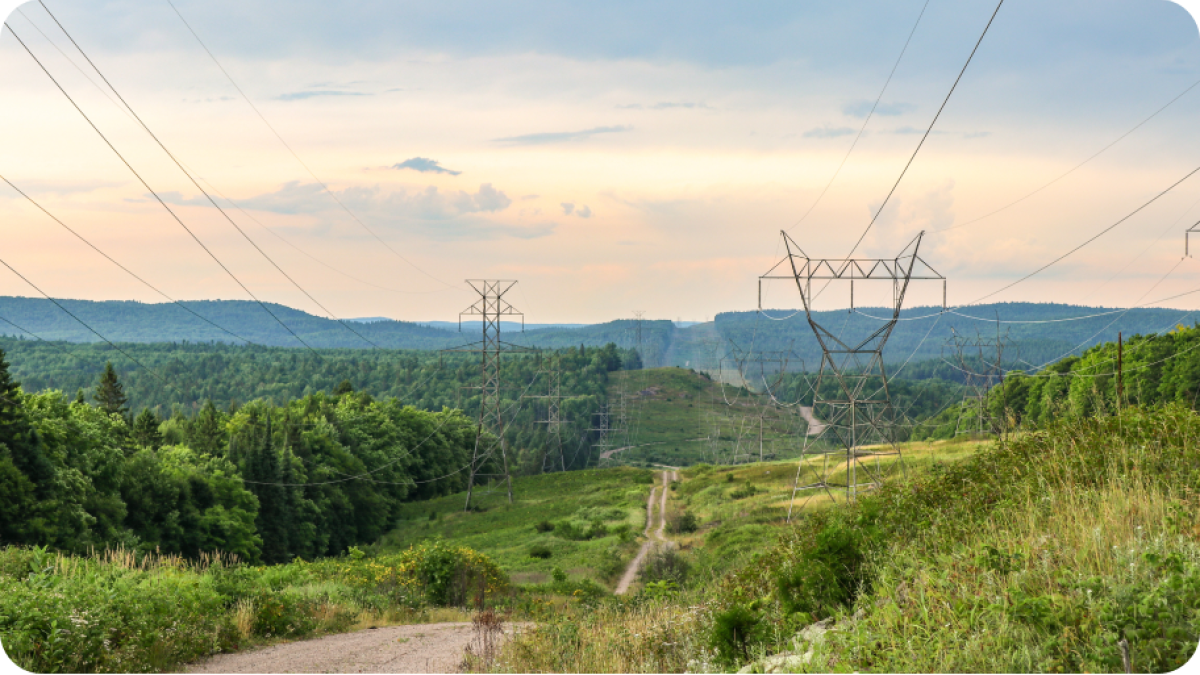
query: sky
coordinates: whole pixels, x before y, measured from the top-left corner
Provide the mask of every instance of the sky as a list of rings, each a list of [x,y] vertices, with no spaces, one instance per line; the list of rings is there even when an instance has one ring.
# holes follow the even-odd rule
[[[45,4],[171,154],[167,155],[131,117],[37,1],[19,6],[0,39],[0,174],[93,245],[172,299],[266,299],[325,316],[452,321],[476,299],[465,279],[517,279],[507,299],[532,323],[605,321],[643,311],[648,318],[705,320],[720,312],[753,310],[759,303],[759,278],[783,256],[782,230],[814,258],[848,256],[908,163],[997,6],[992,0],[913,0],[778,2],[363,2],[168,0],[47,0]],[[995,294],[1113,225],[1199,166],[1200,58],[1200,30],[1183,6],[1165,0],[1006,0],[900,184],[854,255],[892,258],[922,231],[921,258],[947,277],[949,304],[1014,300],[1128,307],[1200,288],[1200,266],[1184,254],[1184,231],[1200,219],[1200,173],[1047,270]],[[0,219],[8,236],[0,258],[52,297],[163,302],[164,298],[101,256],[6,184],[0,183]],[[800,307],[795,285],[770,281],[762,292],[766,308]],[[906,304],[941,304],[941,284],[913,282]],[[0,268],[0,295],[39,295],[24,280]],[[887,303],[891,288],[857,289],[856,305]],[[173,162],[174,156],[229,214],[227,220]],[[1200,310],[1200,292],[1158,305]],[[835,288],[819,308],[845,305],[849,297]],[[14,31],[57,81],[56,86],[14,37]],[[130,166],[173,211],[156,201]]]

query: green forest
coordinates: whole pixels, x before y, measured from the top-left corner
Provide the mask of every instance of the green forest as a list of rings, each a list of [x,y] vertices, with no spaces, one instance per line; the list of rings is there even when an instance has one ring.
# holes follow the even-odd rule
[[[160,416],[162,405],[130,407],[134,397],[110,362],[90,378],[96,385],[70,393],[53,387],[34,394],[20,386],[5,359],[0,358],[0,540],[75,551],[115,546],[196,556],[203,551],[223,550],[251,561],[276,562],[338,554],[352,545],[373,542],[391,526],[402,503],[462,491],[476,441],[478,394],[461,389],[479,375],[460,358],[451,365],[405,353],[369,372],[383,379],[365,381],[386,393],[376,396],[344,380],[325,391],[312,391],[311,384],[293,383],[294,398],[285,390],[242,404],[231,396],[244,377],[270,382],[270,376],[319,365],[292,351],[256,373],[254,353],[240,363],[246,370],[226,384],[227,403],[219,407],[210,397],[190,411],[176,405]],[[502,405],[513,414],[504,432],[514,473],[541,473],[546,444],[536,418],[544,413],[536,400],[522,401],[552,363],[550,355],[532,354],[506,360],[504,378],[527,386],[507,393]],[[600,349],[567,349],[552,357],[562,369],[563,410],[578,428],[569,430],[586,441],[592,411],[605,400],[608,373],[622,367],[621,352],[611,345]],[[170,372],[177,383],[187,381],[192,373],[210,372],[208,383],[219,382],[231,360],[222,354],[204,353]],[[592,463],[590,443],[584,452],[571,455],[568,470]],[[386,394],[398,380],[406,385],[404,398]],[[152,379],[129,378],[150,387]],[[498,473],[498,466],[484,466],[484,472]],[[358,365],[350,356],[343,366]]]

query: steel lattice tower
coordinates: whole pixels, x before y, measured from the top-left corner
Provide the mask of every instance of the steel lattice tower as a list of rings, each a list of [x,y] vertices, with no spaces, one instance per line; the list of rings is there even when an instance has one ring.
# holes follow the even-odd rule
[[[566,471],[562,439],[561,398],[561,358],[560,354],[555,354],[551,365],[547,373],[547,395],[530,398],[545,398],[547,402],[547,419],[541,422],[547,425],[548,446],[543,459],[543,473],[546,472],[547,463],[552,461],[551,450],[557,450],[561,471]]]
[[[988,412],[986,404],[989,391],[1003,379],[1003,365],[1004,353],[1011,343],[1007,335],[1000,335],[997,323],[997,338],[983,338],[977,334],[974,339],[954,333],[943,346],[943,361],[947,351],[957,359],[957,365],[953,364],[963,375],[965,388],[962,404],[962,409],[956,422],[955,436],[965,433],[985,434],[1001,432]],[[975,352],[975,359],[968,358],[969,352]]]
[[[481,477],[503,477],[507,483],[508,501],[513,502],[512,484],[505,441],[502,405],[501,356],[506,352],[525,350],[520,347],[503,342],[501,338],[501,320],[505,317],[520,317],[524,328],[524,316],[502,297],[518,282],[514,280],[466,280],[479,295],[480,299],[459,314],[460,332],[462,317],[480,317],[482,325],[481,341],[448,351],[466,351],[480,354],[481,377],[478,431],[470,467],[465,510],[469,510],[476,480]],[[494,457],[498,448],[503,473],[483,473],[482,471]],[[491,432],[491,438],[484,439],[484,431]]]
[[[807,255],[786,233],[781,233],[789,254],[760,279],[760,311],[761,307],[761,279],[793,279],[801,295],[807,321],[823,351],[813,396],[813,416],[825,425],[822,431],[833,435],[835,443],[843,448],[845,461],[829,462],[829,453],[824,453],[820,471],[814,464],[809,467],[816,477],[811,484],[795,486],[797,490],[823,491],[836,501],[835,490],[844,490],[845,500],[854,500],[859,490],[878,487],[897,469],[903,470],[903,459],[895,437],[895,410],[892,406],[883,351],[898,319],[911,280],[935,280],[943,282],[943,308],[945,304],[945,279],[918,256],[923,231],[893,259],[814,259]],[[849,282],[850,310],[854,309],[854,284],[869,282],[892,283],[892,313],[879,328],[850,337],[834,333],[818,322],[813,305],[816,297],[834,282]],[[772,275],[786,261],[792,273],[786,277]],[[813,281],[826,283],[820,288],[813,290]],[[834,480],[843,469],[845,474],[840,482]]]

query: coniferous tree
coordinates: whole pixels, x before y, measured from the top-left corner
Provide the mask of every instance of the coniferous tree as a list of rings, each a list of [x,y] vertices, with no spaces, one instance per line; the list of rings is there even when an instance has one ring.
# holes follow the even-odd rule
[[[19,384],[12,379],[4,351],[0,348],[0,539],[29,544],[43,542],[51,536],[52,526],[47,511],[53,496],[54,467],[46,456],[40,438],[31,424],[21,403],[22,395]]]
[[[189,425],[187,437],[187,443],[193,449],[204,454],[217,455],[223,454],[225,447],[226,440],[224,428],[224,419],[210,398]]]
[[[148,408],[144,408],[134,420],[132,433],[135,444],[157,450],[163,445],[163,438],[159,430],[161,422],[157,414]]]
[[[128,412],[126,395],[111,362],[106,362],[105,368],[97,385],[93,398],[98,403],[100,408],[111,414],[116,413],[124,416]]]

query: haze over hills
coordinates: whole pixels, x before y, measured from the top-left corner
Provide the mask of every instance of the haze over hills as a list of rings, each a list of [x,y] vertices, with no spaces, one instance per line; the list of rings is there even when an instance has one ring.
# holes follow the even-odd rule
[[[445,350],[477,341],[478,322],[464,323],[462,333],[453,322],[415,322],[381,319],[336,321],[270,302],[270,315],[254,302],[234,300],[192,301],[185,305],[211,324],[176,305],[118,301],[58,300],[65,308],[111,341],[133,343],[206,342],[304,348],[304,343],[314,348]],[[1154,308],[1124,310],[1059,304],[1005,303],[974,306],[967,311],[944,313],[933,307],[906,308],[885,350],[885,359],[892,364],[940,358],[947,338],[954,334],[988,337],[1007,335],[1014,345],[1007,358],[1011,366],[1037,365],[1115,338],[1118,330],[1129,336],[1170,330],[1179,324],[1192,325],[1199,316],[1196,311]],[[785,309],[720,313],[711,321],[682,327],[670,320],[645,320],[641,326],[643,360],[647,366],[680,366],[706,370],[732,368],[738,352],[788,352],[789,369],[796,369],[801,361],[810,369],[820,364],[821,351],[802,312]],[[0,296],[0,334],[78,343],[101,342],[100,338],[46,299]],[[595,324],[527,324],[523,333],[519,323],[504,322],[504,341],[523,346],[548,348],[615,343],[623,348],[637,346],[637,324],[630,318]],[[816,320],[848,342],[881,326],[887,310],[880,308],[858,308],[854,313],[838,310],[815,313]]]

